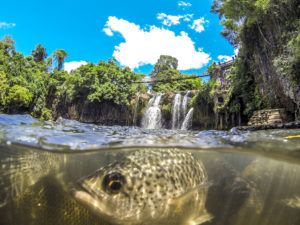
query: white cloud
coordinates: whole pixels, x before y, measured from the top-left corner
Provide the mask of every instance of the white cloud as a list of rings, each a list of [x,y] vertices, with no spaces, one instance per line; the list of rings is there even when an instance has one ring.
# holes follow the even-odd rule
[[[184,15],[184,16],[183,20],[186,22],[192,21],[190,20],[193,18],[194,14],[188,14]]]
[[[232,56],[220,55],[217,57],[219,61],[220,60],[222,62],[226,62],[232,60]]]
[[[117,32],[121,34],[125,40],[125,41],[116,46],[113,55],[123,66],[127,66],[133,69],[140,67],[140,66],[149,64],[154,65],[157,61],[160,55],[170,55],[177,58],[179,62],[178,70],[198,69],[207,64],[210,60],[210,56],[201,49],[196,49],[195,44],[188,35],[188,34],[182,31],[178,36],[172,31],[163,28],[159,28],[155,26],[151,26],[148,30],[146,30],[135,24],[128,21],[110,16],[104,28],[109,30],[113,33]]]
[[[12,28],[16,26],[16,24],[14,23],[0,22],[0,29],[5,29]]]
[[[182,19],[182,16],[179,15],[177,16],[168,15],[164,13],[160,13],[157,16],[157,18],[158,20],[162,20],[162,23],[167,26],[177,25],[180,24],[180,19]]]
[[[191,7],[192,5],[190,2],[180,1],[178,2],[178,6],[183,7]]]
[[[192,29],[199,33],[203,32],[205,30],[204,25],[210,21],[204,19],[204,17],[201,17],[201,18],[194,20],[192,25],[188,26]]]
[[[112,33],[111,29],[107,28],[104,28],[103,30],[105,34],[109,36],[113,36],[113,31]]]
[[[73,62],[68,62],[64,63],[64,70],[68,72],[72,72],[70,71],[75,70],[81,66],[84,65],[89,64],[85,61],[71,61]]]
[[[190,21],[193,16],[193,14],[179,15],[168,15],[164,13],[160,13],[158,14],[157,15],[157,19],[162,21],[163,24],[167,26],[178,25],[180,24],[180,20],[182,19],[187,22]]]
[[[224,62],[231,61],[233,57],[236,57],[238,55],[239,51],[239,47],[238,47],[234,49],[234,52],[232,56],[224,55],[220,55],[217,57],[219,61]]]

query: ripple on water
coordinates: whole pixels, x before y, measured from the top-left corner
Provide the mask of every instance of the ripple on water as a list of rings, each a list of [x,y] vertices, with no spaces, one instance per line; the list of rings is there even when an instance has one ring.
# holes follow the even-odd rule
[[[235,129],[228,131],[209,130],[197,132],[195,131],[189,131],[158,129],[149,130],[138,127],[114,126],[105,126],[81,123],[77,121],[59,118],[56,122],[41,122],[33,118],[29,115],[10,115],[0,114],[0,139],[3,143],[8,142],[35,146],[50,149],[60,150],[58,149],[83,150],[96,149],[105,147],[142,146],[162,146],[164,147],[173,146],[197,148],[241,148],[254,149],[296,151],[300,151],[300,138],[287,138],[290,136],[296,136],[300,134],[300,130],[273,130],[249,132],[241,132]]]

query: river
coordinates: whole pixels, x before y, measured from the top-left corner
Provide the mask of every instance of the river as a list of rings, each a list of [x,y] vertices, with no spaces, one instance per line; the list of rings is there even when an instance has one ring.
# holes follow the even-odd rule
[[[138,127],[104,126],[80,123],[72,120],[60,119],[55,122],[42,122],[27,115],[7,115],[1,114],[0,122],[0,225],[49,225],[59,224],[63,225],[108,224],[170,224],[251,225],[300,225],[300,130],[275,130],[248,132],[241,132],[235,129],[228,131],[198,131],[151,129],[145,129]]]

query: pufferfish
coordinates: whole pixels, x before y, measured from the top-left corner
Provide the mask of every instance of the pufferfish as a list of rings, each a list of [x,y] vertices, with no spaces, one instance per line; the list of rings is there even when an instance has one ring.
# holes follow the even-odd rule
[[[212,219],[212,216],[206,211],[205,205],[209,183],[205,169],[201,161],[193,157],[192,153],[185,151],[180,151],[176,149],[141,149],[126,156],[121,160],[104,167],[85,177],[79,180],[77,188],[73,192],[74,196],[77,201],[103,219],[111,224],[134,225],[195,225],[202,224]]]

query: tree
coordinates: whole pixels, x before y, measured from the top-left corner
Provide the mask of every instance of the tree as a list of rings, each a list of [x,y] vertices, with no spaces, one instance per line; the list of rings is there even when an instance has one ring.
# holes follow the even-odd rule
[[[178,60],[175,58],[171,56],[165,55],[161,55],[154,67],[154,69],[151,73],[150,75],[151,77],[155,77],[161,72],[172,69],[177,70],[178,64]]]
[[[0,69],[0,106],[6,105],[5,104],[5,98],[8,87],[9,87],[7,78],[6,74],[2,71]]]
[[[1,42],[0,44],[2,45],[4,50],[5,50],[5,52],[7,55],[12,54],[15,52],[15,41],[10,37],[12,36],[5,36]]]
[[[33,94],[26,88],[18,85],[14,85],[14,86],[10,88],[8,95],[6,99],[7,105],[11,106],[10,107],[10,111],[14,112],[19,110],[21,108],[28,108],[33,99]]]
[[[34,59],[35,62],[43,62],[47,56],[46,49],[40,44],[39,43],[33,51],[32,50],[32,55]]]
[[[53,54],[53,56],[57,63],[57,70],[59,70],[59,72],[62,68],[64,61],[68,54],[67,53],[67,52],[62,49],[57,49]]]

